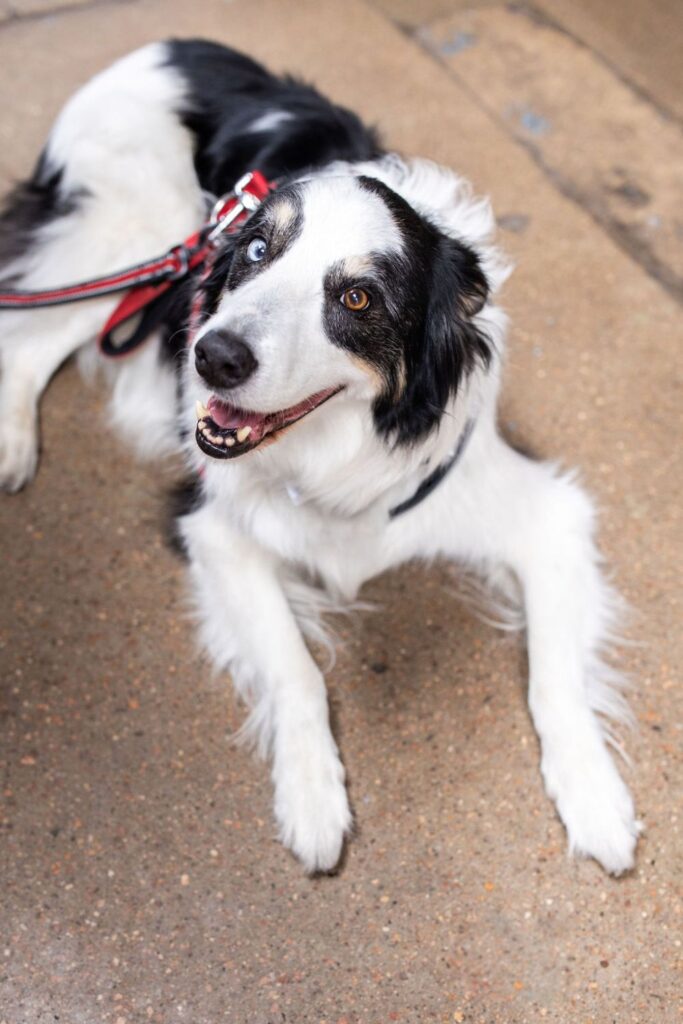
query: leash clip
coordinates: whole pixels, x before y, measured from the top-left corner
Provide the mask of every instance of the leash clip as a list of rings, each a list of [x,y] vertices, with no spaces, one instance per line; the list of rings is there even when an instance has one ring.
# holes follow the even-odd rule
[[[257,210],[262,201],[252,192],[248,191],[248,186],[253,180],[254,176],[252,172],[248,172],[240,178],[234,186],[233,190],[216,200],[210,215],[209,222],[210,229],[207,238],[208,244],[215,244],[216,240],[239,218],[244,214],[250,215]]]

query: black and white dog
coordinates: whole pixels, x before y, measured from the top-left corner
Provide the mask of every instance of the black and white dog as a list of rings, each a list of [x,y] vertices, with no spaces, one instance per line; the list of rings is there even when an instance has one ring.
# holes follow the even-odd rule
[[[114,371],[111,419],[144,455],[183,449],[196,479],[195,498],[178,519],[178,533],[188,557],[202,643],[217,666],[228,669],[251,710],[246,730],[271,757],[279,835],[310,871],[333,869],[352,823],[339,753],[330,729],[324,679],[302,636],[321,633],[321,613],[353,601],[364,581],[406,560],[443,558],[462,563],[509,593],[519,585],[528,630],[530,710],[541,741],[543,779],[568,831],[570,847],[618,874],[632,867],[638,831],[632,800],[608,753],[602,716],[625,717],[618,676],[603,660],[603,648],[612,635],[617,601],[600,572],[591,502],[572,476],[515,452],[499,437],[495,414],[507,320],[492,298],[510,271],[491,243],[494,221],[487,201],[473,198],[468,184],[448,169],[380,152],[376,136],[353,115],[296,81],[274,77],[248,58],[206,41],[153,44],[121,60],[78,92],[60,114],[32,179],[14,191],[2,220],[0,280],[27,289],[57,285],[112,271],[156,255],[194,231],[204,220],[207,194],[224,194],[245,171],[254,167],[280,184],[239,234],[227,240],[204,286],[204,319],[182,361],[190,294],[175,299],[153,339]],[[9,492],[23,487],[37,469],[37,403],[54,370],[76,349],[87,351],[117,299],[102,298],[55,309],[1,314],[0,483]],[[184,366],[180,401],[174,370],[179,361]]]

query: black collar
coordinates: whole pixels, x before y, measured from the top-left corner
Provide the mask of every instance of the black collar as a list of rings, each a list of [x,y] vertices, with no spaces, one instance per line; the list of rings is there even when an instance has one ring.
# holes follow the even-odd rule
[[[420,484],[412,496],[389,510],[389,518],[394,518],[408,511],[416,506],[429,496],[459,460],[471,436],[475,423],[475,419],[469,418],[466,423],[454,449],[443,462],[438,465]]]

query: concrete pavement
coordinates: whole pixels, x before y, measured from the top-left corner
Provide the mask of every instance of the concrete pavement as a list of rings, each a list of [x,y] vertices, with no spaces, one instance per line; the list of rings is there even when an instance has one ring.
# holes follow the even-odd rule
[[[582,46],[581,7],[556,29],[531,11],[478,2],[378,3],[139,0],[71,4],[18,0],[0,6],[0,174],[4,183],[27,171],[60,104],[89,75],[132,47],[170,35],[209,35],[310,80],[378,125],[390,145],[454,165],[494,200],[504,245],[518,264],[504,297],[513,322],[503,413],[510,431],[545,455],[579,467],[601,506],[601,543],[618,585],[636,611],[620,664],[633,675],[638,732],[626,740],[634,765],[624,770],[646,827],[635,872],[615,882],[592,863],[567,860],[564,833],[540,784],[537,743],[524,706],[524,654],[518,639],[495,633],[454,600],[448,570],[410,568],[373,583],[366,596],[383,607],[345,630],[346,645],[328,679],[338,736],[349,774],[358,830],[339,876],[310,881],[274,839],[267,768],[226,740],[242,719],[225,679],[213,678],[196,658],[180,565],[160,540],[162,473],[134,464],[103,424],[104,396],[83,386],[71,366],[58,375],[44,403],[42,468],[32,488],[0,503],[3,807],[1,819],[0,1023],[135,1024],[466,1022],[470,1024],[663,1024],[680,1019],[682,928],[680,538],[680,304],[680,135],[650,59],[647,97],[616,50]]]

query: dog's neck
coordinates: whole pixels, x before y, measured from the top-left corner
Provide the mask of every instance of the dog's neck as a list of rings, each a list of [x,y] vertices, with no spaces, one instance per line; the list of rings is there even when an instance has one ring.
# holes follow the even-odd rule
[[[388,522],[391,510],[412,497],[425,479],[440,466],[447,463],[479,411],[480,401],[476,388],[466,387],[450,404],[443,417],[439,429],[413,446],[396,448],[375,433],[368,404],[348,401],[333,402],[270,446],[229,464],[218,462],[207,465],[205,475],[206,490],[225,502],[237,516],[263,502],[278,502],[292,509],[305,508],[307,514],[318,513],[327,518]]]

